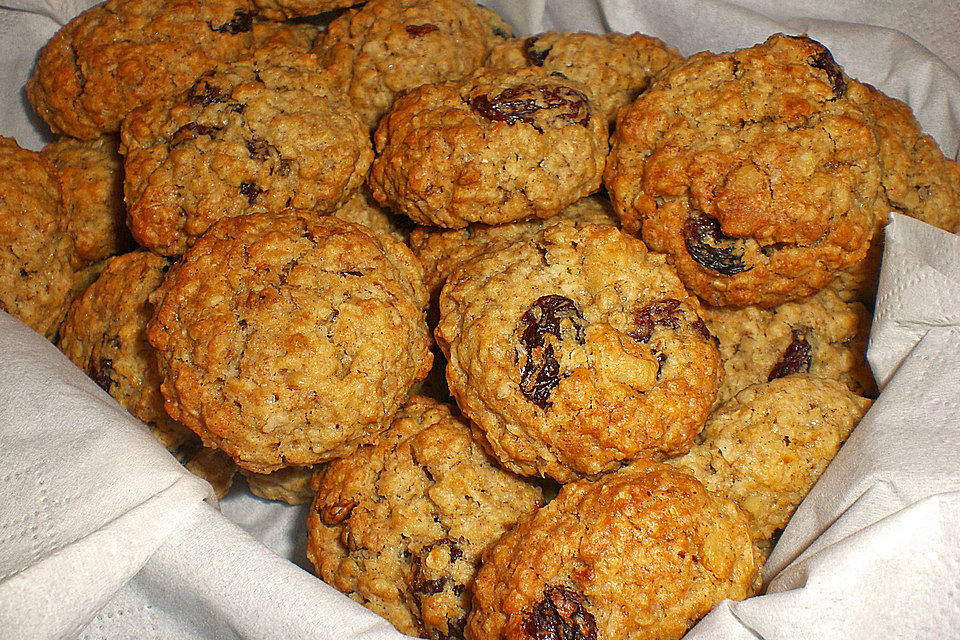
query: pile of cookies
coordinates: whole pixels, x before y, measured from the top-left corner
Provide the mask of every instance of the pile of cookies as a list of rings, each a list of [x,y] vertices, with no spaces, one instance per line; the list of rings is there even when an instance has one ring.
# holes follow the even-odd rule
[[[922,131],[907,106],[847,76],[826,48],[806,36],[775,35],[750,49],[687,56],[644,34],[547,33],[517,38],[495,13],[466,0],[109,0],[72,20],[43,49],[26,91],[34,108],[60,138],[38,153],[0,142],[0,306],[49,338],[222,497],[239,469],[257,496],[294,503],[310,501],[308,555],[321,578],[411,635],[429,638],[604,639],[678,638],[724,598],[742,599],[759,592],[761,567],[791,515],[869,406],[877,391],[864,358],[884,226],[892,209],[954,232],[960,229],[960,170]]]

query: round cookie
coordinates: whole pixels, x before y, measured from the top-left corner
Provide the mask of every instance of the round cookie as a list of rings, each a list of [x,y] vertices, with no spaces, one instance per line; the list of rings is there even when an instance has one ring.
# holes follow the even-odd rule
[[[461,638],[470,603],[470,590],[482,554],[522,516],[542,505],[540,488],[500,469],[471,436],[469,426],[444,404],[422,397],[412,397],[376,444],[362,447],[349,457],[334,461],[315,477],[316,498],[307,520],[309,534],[307,552],[322,579],[387,619],[402,633],[434,639]]]
[[[461,267],[447,282],[440,295],[440,322],[434,334],[448,360],[447,379],[452,394],[505,468],[526,475],[548,475],[561,482],[616,469],[624,462],[638,457],[674,456],[686,452],[707,416],[723,373],[716,345],[699,316],[699,302],[688,294],[662,255],[648,253],[642,242],[608,226],[559,224],[543,230],[538,236],[489,251]]]
[[[710,492],[692,476],[661,463],[639,461],[594,481],[582,480],[563,486],[554,500],[531,517],[524,518],[485,555],[473,589],[473,607],[466,629],[468,640],[567,638],[617,640],[676,639],[724,598],[739,600],[754,594],[759,585],[758,566],[744,516],[731,502]]]
[[[509,33],[509,29],[494,12],[475,4],[470,0],[369,0],[362,7],[348,11],[330,23],[323,37],[318,40],[314,50],[320,56],[323,67],[335,75],[366,124],[372,131],[397,96],[421,85],[461,79],[480,66],[495,42]]]
[[[288,467],[266,474],[255,473],[241,469],[240,471],[246,480],[251,493],[263,499],[282,502],[293,505],[308,503],[314,499],[314,491],[311,486],[311,480],[315,472],[319,469],[319,465],[304,467]]]
[[[743,390],[712,413],[698,441],[686,455],[670,460],[670,464],[688,470],[710,490],[734,501],[747,516],[751,533],[765,554],[769,549],[767,544],[784,526],[871,404],[869,399],[855,395],[839,382],[798,374],[753,385]]]
[[[0,309],[6,311],[49,339],[53,339],[71,301],[75,275],[71,265],[75,259],[74,248],[62,206],[61,193],[54,167],[39,154],[20,147],[14,139],[0,136]]]
[[[551,75],[538,68],[506,70],[481,70],[461,81],[422,86],[398,98],[374,134],[377,153],[367,182],[376,200],[421,224],[457,228],[476,222],[499,224],[525,219],[549,217],[598,189],[608,147],[606,123],[587,98],[585,86],[558,75]]]
[[[253,12],[247,0],[110,0],[91,8],[70,21],[42,49],[34,72],[27,85],[27,95],[35,110],[55,132],[89,140],[119,130],[121,119],[134,108],[152,99],[184,90],[202,73],[220,63],[234,61],[251,52]]]
[[[118,152],[119,138],[111,135],[89,140],[80,140],[68,137],[62,137],[42,149],[40,154],[56,167],[62,190],[64,212],[68,218],[79,268],[134,249],[134,243],[126,226],[123,196],[123,161]]]
[[[687,287],[708,303],[719,306],[757,304],[770,306],[812,294],[827,285],[838,270],[856,263],[865,255],[878,216],[885,215],[880,189],[879,141],[871,117],[847,95],[850,83],[827,49],[811,39],[777,34],[758,46],[724,54],[700,53],[668,69],[638,100],[620,113],[604,178],[625,230],[642,236],[651,249],[668,253]]]
[[[198,436],[185,426],[169,417],[164,410],[154,350],[147,342],[146,327],[153,312],[149,297],[160,284],[170,264],[170,260],[145,251],[136,251],[112,258],[97,280],[73,303],[61,329],[58,346],[63,353],[132,414],[146,424],[157,439],[193,473],[210,481],[219,497],[226,494],[236,469],[232,460],[222,452],[204,449]]]
[[[253,214],[220,220],[172,268],[152,299],[157,309],[148,329],[148,340],[157,350],[166,412],[198,433],[207,445],[222,448],[247,470],[265,474],[289,466],[306,466],[344,455],[377,436],[389,423],[415,381],[424,378],[432,365],[424,313],[427,301],[419,264],[408,248],[385,235],[332,217],[309,218],[292,211],[280,214]]]
[[[649,85],[652,79],[671,63],[681,58],[676,50],[668,47],[658,39],[640,34],[569,32],[550,31],[525,38],[512,38],[494,47],[484,66],[496,68],[539,67],[550,73],[559,73],[586,86],[597,109],[612,128],[619,108],[633,102]]]
[[[152,102],[131,113],[123,122],[121,151],[125,156],[125,194],[130,231],[141,244],[163,255],[179,255],[218,219],[250,213],[278,212],[290,207],[320,215],[337,209],[362,183],[373,154],[367,130],[328,76],[315,69],[312,55],[274,52],[269,61],[244,61],[206,73],[181,95]]]
[[[769,308],[751,306],[739,308],[702,306],[701,315],[711,334],[717,338],[724,371],[724,378],[717,395],[717,404],[725,402],[748,386],[797,373],[808,373],[817,377],[839,381],[847,385],[853,392],[869,396],[876,394],[876,386],[865,357],[871,315],[861,303],[845,303],[833,290],[825,289],[810,297]]]

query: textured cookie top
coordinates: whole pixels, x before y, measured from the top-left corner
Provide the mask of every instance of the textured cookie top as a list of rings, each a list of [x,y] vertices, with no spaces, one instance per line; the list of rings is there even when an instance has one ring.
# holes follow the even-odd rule
[[[386,618],[403,633],[430,638],[461,638],[470,604],[469,592],[482,555],[521,516],[534,511],[541,503],[541,489],[499,468],[472,437],[468,425],[444,404],[421,397],[412,397],[376,444],[362,447],[353,455],[334,461],[314,479],[318,494],[308,517],[308,554],[322,579]]]
[[[747,515],[752,535],[759,542],[768,540],[784,527],[791,516],[870,405],[870,400],[853,394],[841,383],[800,373],[747,387],[711,414],[698,442],[687,455],[673,459],[670,463],[689,470],[711,490],[732,499]]]
[[[860,303],[844,303],[833,290],[826,289],[810,297],[769,308],[751,306],[740,308],[716,308],[703,305],[701,314],[711,334],[717,337],[724,370],[724,377],[717,398],[718,403],[725,402],[747,386],[797,373],[809,373],[815,376],[842,382],[855,392],[864,395],[876,394],[876,387],[865,358],[870,319],[869,311]]]
[[[684,453],[702,427],[719,385],[721,366],[715,343],[698,315],[699,304],[684,288],[662,255],[647,252],[642,242],[608,226],[558,224],[544,230],[539,236],[487,252],[456,270],[440,294],[440,322],[434,335],[448,358],[447,377],[450,389],[464,413],[480,428],[495,455],[507,468],[526,475],[548,475],[562,482],[616,468],[627,459]]]
[[[359,3],[355,0],[252,0],[260,15],[271,20],[284,20],[289,18],[311,16],[341,8],[347,8]]]
[[[414,381],[424,378],[431,364],[424,313],[427,300],[419,264],[408,248],[383,234],[330,217],[311,220],[293,211],[283,214],[255,214],[225,219],[214,225],[170,271],[154,298],[156,311],[148,332],[149,342],[157,349],[167,412],[197,432],[208,445],[220,447],[246,469],[264,474],[286,466],[306,466],[348,453],[386,428]]]
[[[668,47],[658,39],[640,34],[565,32],[551,31],[525,38],[513,38],[495,46],[484,66],[498,68],[511,68],[531,66],[541,67],[548,72],[557,72],[586,86],[597,109],[611,126],[615,123],[617,110],[632,101],[649,86],[652,79],[671,63],[681,58],[676,50]]]
[[[315,51],[320,55],[323,67],[334,74],[370,129],[374,128],[382,115],[388,110],[397,95],[422,85],[463,78],[481,65],[495,41],[509,29],[494,13],[475,4],[470,0],[370,0],[360,8],[351,10],[331,22],[322,38],[318,40]]]
[[[76,248],[78,268],[133,249],[134,244],[126,225],[123,197],[123,162],[118,153],[118,136],[105,136],[91,140],[80,140],[64,136],[43,148],[40,154],[56,167],[62,190],[64,212],[67,217]]]
[[[14,139],[0,137],[0,307],[49,339],[54,337],[70,303],[74,277],[71,265],[75,258],[67,221],[63,213],[60,188],[54,167],[37,153],[21,148]]]
[[[122,118],[136,107],[159,96],[174,94],[186,88],[203,72],[222,62],[231,62],[250,52],[253,11],[246,0],[110,0],[92,8],[73,19],[56,34],[41,51],[34,73],[27,85],[27,94],[36,111],[55,132],[88,139],[119,130]]]
[[[373,155],[368,132],[343,96],[315,66],[315,60],[309,53],[280,55],[275,49],[269,60],[240,62],[205,74],[179,96],[157,100],[131,113],[122,126],[122,151],[125,155],[125,195],[131,232],[141,244],[163,255],[179,255],[218,219],[256,212],[277,212],[289,207],[322,214],[342,205],[362,182]]]
[[[669,253],[684,283],[704,300],[716,305],[773,304],[811,294],[828,283],[837,269],[853,264],[865,255],[876,220],[884,211],[879,191],[880,169],[878,136],[869,116],[847,96],[850,81],[823,46],[807,38],[776,35],[756,47],[725,54],[700,53],[670,68],[635,103],[621,111],[604,179],[625,229],[640,234],[652,249]]]
[[[493,224],[553,216],[568,205],[598,189],[608,147],[606,123],[587,97],[587,89],[575,81],[536,69],[482,70],[464,80],[420,87],[399,98],[376,130],[375,143],[378,154],[367,180],[375,199],[421,224],[458,228],[473,222]]]
[[[226,493],[235,471],[233,461],[222,453],[204,450],[199,438],[190,429],[168,416],[164,410],[155,354],[146,337],[146,326],[154,311],[148,299],[160,284],[170,264],[170,260],[145,251],[136,251],[112,258],[100,275],[72,305],[62,326],[58,346],[70,359],[133,415],[148,425],[154,436],[190,470],[211,482],[220,496]]]
[[[531,640],[571,638],[579,640],[614,640],[679,639],[687,629],[724,598],[742,599],[755,593],[759,571],[744,517],[731,502],[713,494],[691,476],[659,463],[640,461],[595,481],[583,480],[563,486],[555,499],[531,517],[525,518],[487,553],[473,588],[474,606],[468,621],[466,637],[472,640],[490,639]]]

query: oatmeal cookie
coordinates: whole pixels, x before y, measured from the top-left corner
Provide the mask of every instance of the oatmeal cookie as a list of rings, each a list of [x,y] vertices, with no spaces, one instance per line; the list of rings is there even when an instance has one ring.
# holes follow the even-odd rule
[[[369,0],[361,8],[351,10],[332,21],[315,47],[324,68],[334,74],[371,131],[399,94],[422,85],[463,78],[481,65],[494,43],[509,33],[509,28],[492,11],[476,5],[470,0]]]
[[[188,87],[200,74],[220,63],[236,61],[251,52],[253,12],[247,0],[110,0],[95,6],[73,19],[56,34],[41,51],[35,70],[27,85],[27,95],[35,110],[55,132],[89,140],[119,130],[122,118],[137,106],[160,96],[177,93]]]
[[[244,61],[203,74],[185,93],[152,102],[132,112],[122,125],[122,152],[125,156],[125,191],[129,226],[135,238],[143,245],[163,255],[179,255],[217,220],[247,213],[276,212],[289,208],[315,212],[315,217],[339,208],[362,183],[373,154],[368,133],[339,90],[330,84],[330,77],[314,69],[311,55],[290,53],[270,57],[270,61]]]
[[[870,405],[870,399],[855,395],[839,382],[817,378],[806,374],[798,374],[756,384],[743,390],[711,415],[698,441],[686,455],[670,460],[670,464],[688,470],[710,490],[734,501],[747,516],[751,533],[762,549],[770,550],[764,543],[771,540],[784,526]]]
[[[291,49],[305,53],[310,52],[321,31],[319,27],[311,22],[301,21],[256,20],[253,25],[254,51],[260,52],[265,49],[274,48],[282,48]]]
[[[58,348],[124,408],[147,425],[156,438],[188,469],[211,482],[221,498],[229,488],[235,471],[234,462],[223,453],[204,449],[198,436],[185,426],[169,417],[164,410],[155,355],[146,338],[146,326],[154,310],[148,298],[159,285],[171,262],[167,259],[145,251],[136,251],[112,258],[98,279],[73,303],[61,329]]]
[[[485,69],[460,81],[422,86],[399,98],[376,130],[375,141],[378,154],[367,181],[376,200],[422,224],[458,229],[474,222],[493,224],[553,216],[568,205],[598,189],[608,147],[605,122],[588,99],[583,85],[537,68],[502,71]]]
[[[71,301],[75,274],[71,266],[75,259],[75,251],[62,205],[61,192],[54,167],[38,153],[21,148],[13,138],[0,137],[0,309],[6,311],[49,339],[53,339]]]
[[[702,299],[716,306],[758,304],[769,306],[813,294],[832,280],[836,271],[859,261],[865,255],[878,216],[886,215],[880,193],[881,166],[878,134],[870,116],[848,96],[849,80],[824,46],[810,39],[777,34],[758,46],[724,54],[700,53],[668,69],[635,103],[621,111],[604,179],[625,230],[641,235],[651,249],[669,254],[685,284]]]
[[[76,250],[77,269],[133,249],[135,245],[126,226],[123,196],[123,161],[118,152],[119,138],[111,135],[89,140],[63,137],[41,149],[41,155],[56,167],[62,190],[64,212],[68,219]]]
[[[751,306],[739,308],[702,306],[701,315],[712,335],[717,338],[724,369],[724,378],[717,396],[717,403],[724,403],[747,386],[796,373],[808,373],[817,377],[843,382],[855,393],[871,396],[876,394],[876,386],[865,357],[871,315],[861,303],[845,303],[833,290],[825,289],[811,297],[770,308]]]
[[[255,473],[243,469],[239,470],[246,480],[251,493],[263,499],[282,502],[293,505],[308,503],[314,499],[314,491],[311,486],[311,480],[314,474],[319,470],[321,465],[301,467],[288,467],[266,474]]]
[[[672,63],[680,59],[679,53],[658,39],[640,34],[568,32],[552,31],[524,38],[512,38],[494,46],[485,66],[504,69],[532,66],[540,67],[550,73],[560,73],[583,84],[590,92],[590,96],[599,112],[612,128],[619,108],[633,102],[649,85],[652,79]]]
[[[563,486],[554,500],[532,516],[524,518],[486,554],[473,588],[474,605],[467,624],[466,637],[471,640],[566,638],[616,640],[679,639],[687,629],[725,598],[740,600],[754,594],[758,586],[758,565],[743,514],[728,500],[710,492],[692,476],[661,463],[639,461],[595,481],[583,480]]]
[[[220,220],[172,268],[153,298],[156,310],[148,330],[148,340],[157,349],[166,411],[198,433],[209,446],[220,447],[250,472],[267,473],[289,466],[308,466],[349,453],[384,430],[414,382],[426,376],[431,364],[424,310],[427,302],[421,267],[408,248],[385,235],[332,217],[310,218],[292,210],[282,214],[253,214]]]
[[[548,475],[561,482],[616,469],[624,461],[639,457],[674,456],[686,451],[701,428],[716,394],[722,372],[717,347],[699,316],[699,302],[687,293],[663,255],[648,253],[643,243],[611,227],[554,225],[533,238],[487,252],[458,270],[446,283],[440,297],[440,322],[434,334],[448,359],[447,378],[453,396],[506,468],[524,475]]]
[[[470,604],[470,590],[483,552],[522,516],[532,512],[541,504],[541,492],[536,486],[500,469],[471,436],[469,426],[446,405],[423,397],[412,397],[376,444],[362,447],[349,457],[334,461],[315,477],[316,499],[308,517],[308,556],[322,579],[387,619],[405,634],[437,639],[461,638]]]

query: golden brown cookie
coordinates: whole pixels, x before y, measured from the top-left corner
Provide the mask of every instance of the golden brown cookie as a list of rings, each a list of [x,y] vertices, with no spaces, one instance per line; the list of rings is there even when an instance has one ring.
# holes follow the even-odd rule
[[[76,250],[77,267],[82,267],[131,250],[136,246],[126,226],[126,218],[123,197],[123,161],[118,152],[119,137],[111,135],[89,140],[80,140],[64,136],[42,148],[41,155],[56,167],[62,190],[64,212],[68,219]]]
[[[311,479],[321,465],[303,467],[289,467],[265,474],[256,473],[241,469],[240,471],[246,480],[251,493],[263,499],[282,502],[293,505],[308,503],[314,499],[314,491],[311,486]]]
[[[234,61],[251,52],[253,12],[248,0],[109,0],[95,6],[73,19],[56,34],[41,51],[35,70],[27,85],[27,94],[34,108],[54,132],[88,140],[118,130],[123,117],[136,107],[152,99],[184,90],[202,73],[220,63]]]
[[[374,137],[378,155],[371,168],[368,184],[375,199],[391,209],[405,214],[419,224],[459,228],[475,222],[498,224],[527,219],[549,217],[598,189],[608,147],[606,123],[587,97],[585,87],[561,76],[548,74],[537,68],[506,70],[482,70],[462,80],[420,87],[399,98],[380,124]]]
[[[728,500],[712,493],[692,476],[660,463],[640,461],[593,481],[583,480],[563,486],[554,500],[531,517],[524,518],[487,553],[473,588],[473,608],[466,628],[468,640],[571,638],[615,640],[676,639],[724,598],[739,600],[754,594],[758,586],[758,565],[744,515]]]
[[[289,466],[308,466],[346,454],[377,436],[389,423],[414,382],[425,377],[431,365],[424,311],[427,302],[420,265],[407,247],[385,235],[332,217],[306,218],[292,210],[282,214],[253,214],[220,220],[171,269],[153,298],[156,310],[147,335],[157,352],[166,411],[198,433],[209,446],[220,447],[250,472],[267,473]]]
[[[72,299],[75,275],[71,266],[75,259],[75,251],[66,217],[63,211],[60,188],[54,167],[38,153],[21,148],[14,139],[0,137],[0,309],[6,311],[49,339],[54,338]]]
[[[291,18],[312,16],[333,10],[347,8],[361,3],[356,0],[253,0],[254,5],[261,16],[277,21]]]
[[[561,482],[612,470],[635,457],[676,456],[686,451],[701,428],[712,404],[722,373],[717,347],[698,314],[700,303],[688,294],[662,255],[648,253],[643,243],[609,226],[557,224],[528,239],[486,252],[458,269],[445,285],[440,296],[440,322],[434,334],[448,359],[447,380],[453,396],[506,468],[525,475],[548,475]]]
[[[232,460],[221,452],[204,449],[198,436],[185,426],[171,418],[164,411],[155,354],[146,337],[146,326],[154,310],[148,299],[161,282],[171,260],[145,251],[136,251],[112,258],[100,276],[73,304],[61,329],[58,347],[79,367],[123,407],[146,424],[157,439],[188,469],[211,482],[220,498],[229,490],[236,468]]]
[[[319,215],[333,211],[345,202],[363,181],[373,155],[367,130],[328,76],[316,70],[313,56],[289,51],[284,56],[273,50],[268,60],[241,62],[206,73],[182,94],[149,103],[130,114],[123,122],[121,151],[125,154],[125,193],[130,231],[141,244],[163,255],[179,255],[218,219],[250,213],[278,212],[290,207]]]
[[[747,516],[751,533],[761,548],[769,552],[768,542],[782,529],[870,405],[869,399],[856,395],[839,382],[817,378],[806,374],[797,374],[750,386],[712,413],[698,441],[687,455],[668,461],[673,465],[688,470],[710,490],[734,501]]]
[[[496,68],[539,67],[550,73],[560,73],[583,84],[590,92],[590,97],[598,110],[612,128],[619,108],[630,103],[649,86],[651,80],[671,63],[681,59],[676,50],[668,47],[658,39],[640,34],[569,32],[550,31],[525,38],[512,38],[496,45],[484,66]]]
[[[322,579],[387,619],[403,633],[433,639],[462,638],[465,620],[470,608],[470,590],[482,554],[521,516],[534,511],[541,503],[541,491],[535,486],[499,468],[472,437],[468,425],[447,405],[426,398],[412,397],[377,443],[362,447],[349,457],[334,461],[315,477],[316,499],[308,517],[308,556]]]
[[[865,356],[871,315],[861,303],[845,303],[833,290],[825,289],[810,297],[769,308],[751,306],[739,308],[702,306],[701,314],[711,334],[717,338],[725,375],[717,396],[717,403],[723,403],[748,386],[797,373],[804,373],[845,383],[854,393],[873,397],[877,390]]]
[[[701,53],[671,67],[635,103],[621,111],[604,180],[626,231],[641,235],[651,249],[669,254],[686,286],[712,305],[774,305],[809,295],[829,284],[838,270],[858,262],[865,254],[878,217],[886,215],[880,191],[881,166],[878,134],[871,118],[848,94],[850,81],[825,47],[808,38],[776,35],[757,46],[725,54]]]
[[[332,21],[315,47],[324,68],[334,74],[371,131],[398,95],[422,85],[463,78],[481,65],[494,43],[507,34],[509,29],[493,12],[467,0],[370,0],[361,7],[349,11]]]

